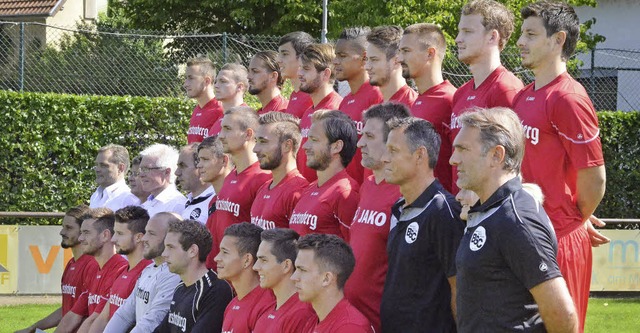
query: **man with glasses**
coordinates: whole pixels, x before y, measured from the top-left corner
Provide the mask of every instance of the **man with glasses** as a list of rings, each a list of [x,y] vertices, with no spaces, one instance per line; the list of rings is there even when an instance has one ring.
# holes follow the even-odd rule
[[[142,158],[140,166],[140,177],[142,184],[143,190],[150,192],[148,200],[141,206],[148,211],[150,218],[160,212],[174,212],[180,215],[185,208],[186,198],[177,189],[174,183],[175,177],[174,171],[176,171],[179,153],[175,148],[162,144],[155,144],[150,146],[141,152]]]

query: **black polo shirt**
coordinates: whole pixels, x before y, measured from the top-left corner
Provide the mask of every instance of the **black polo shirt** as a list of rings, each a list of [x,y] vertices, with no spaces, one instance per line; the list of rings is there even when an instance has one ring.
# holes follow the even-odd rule
[[[384,288],[381,307],[382,332],[455,332],[455,324],[451,311],[450,303],[451,297],[450,288],[447,278],[456,275],[455,262],[455,254],[464,229],[464,224],[459,218],[461,207],[454,197],[443,188],[436,179],[414,202],[407,206],[403,197],[392,208],[392,223],[398,221],[390,232],[387,245],[389,265]]]
[[[485,203],[474,206],[469,213],[468,224],[458,250],[456,259],[457,269],[457,323],[459,332],[546,332],[537,307],[529,290],[542,282],[562,276],[556,261],[557,245],[556,238],[550,220],[539,203],[527,192],[523,189],[520,180],[516,177],[501,186]]]

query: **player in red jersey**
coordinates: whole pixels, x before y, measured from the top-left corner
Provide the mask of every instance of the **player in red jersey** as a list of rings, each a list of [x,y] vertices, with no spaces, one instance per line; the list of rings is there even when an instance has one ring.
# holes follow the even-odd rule
[[[401,197],[398,185],[387,183],[384,179],[384,165],[381,158],[386,151],[386,141],[389,131],[387,121],[394,118],[405,118],[410,116],[408,108],[402,104],[388,102],[370,107],[363,115],[365,124],[362,136],[358,142],[358,146],[362,152],[362,165],[373,172],[360,187],[360,200],[350,228],[350,243],[356,260],[356,264],[353,272],[345,287],[345,297],[369,319],[376,331],[380,331],[380,306],[387,268],[387,241],[391,225],[391,206]]]
[[[300,90],[300,82],[298,78],[298,68],[299,66],[298,57],[307,46],[313,44],[314,40],[312,36],[305,32],[299,31],[295,31],[287,34],[280,38],[279,42],[277,62],[281,71],[282,77],[289,80],[294,89],[289,98],[289,103],[285,112],[289,113],[301,119],[303,114],[313,103],[309,95]]]
[[[146,225],[149,219],[149,215],[145,209],[138,206],[128,206],[116,211],[115,216],[114,233],[111,239],[115,246],[118,254],[127,256],[128,266],[116,279],[113,283],[110,290],[108,300],[103,309],[92,324],[88,332],[94,332],[98,333],[103,331],[107,323],[116,311],[131,293],[143,269],[154,261],[144,259],[142,238],[144,235]]]
[[[248,92],[252,95],[256,95],[260,101],[262,107],[256,111],[260,115],[272,111],[286,111],[288,104],[288,100],[282,96],[281,91],[284,81],[280,71],[280,67],[277,61],[278,53],[271,50],[257,52],[252,58],[249,65],[248,80],[249,85]]]
[[[261,169],[256,154],[252,151],[255,144],[255,131],[258,126],[258,114],[249,107],[236,107],[226,111],[222,123],[222,130],[218,137],[222,144],[224,152],[228,154],[235,167],[225,179],[222,187],[216,198],[212,224],[213,247],[208,257],[207,263],[213,263],[212,259],[216,256],[225,229],[232,224],[250,221],[251,206],[260,187],[271,179],[271,173]]]
[[[343,113],[337,110],[320,110],[313,113],[313,123],[309,132],[309,139],[303,147],[307,156],[307,165],[312,169],[317,171],[317,181],[312,182],[304,191],[293,212],[289,225],[301,235],[312,233],[323,233],[334,234],[348,240],[349,232],[349,226],[353,218],[359,198],[358,190],[360,185],[347,174],[345,168],[349,163],[355,153],[357,140],[357,134],[354,121]]]
[[[294,282],[290,279],[295,269],[295,262],[297,255],[296,241],[300,238],[296,232],[290,229],[277,228],[261,232],[261,242],[257,252],[257,259],[253,268],[260,276],[260,287],[272,290],[277,302],[272,306],[258,319],[253,332],[258,333],[295,333],[308,331],[318,320],[312,307],[307,303],[301,302],[297,294]]]
[[[83,293],[86,293],[89,282],[95,275],[98,269],[98,264],[92,256],[83,253],[79,238],[81,225],[83,221],[82,216],[90,209],[86,204],[71,208],[67,211],[63,219],[60,234],[62,238],[61,247],[65,249],[71,248],[73,256],[67,264],[63,273],[61,281],[62,299],[62,306],[54,311],[46,317],[27,328],[15,332],[18,333],[31,333],[37,331],[35,329],[44,330],[58,326],[61,321],[62,317],[66,315]],[[60,331],[65,332],[71,331],[71,328],[60,326]]]
[[[459,32],[455,40],[458,48],[458,59],[468,65],[473,78],[461,86],[456,92],[453,99],[453,106],[450,124],[450,143],[454,140],[459,131],[461,126],[457,119],[461,114],[475,107],[490,108],[500,106],[511,108],[515,96],[523,87],[522,82],[511,72],[501,65],[500,54],[506,45],[514,29],[513,14],[502,4],[494,0],[472,0],[462,8],[460,21],[458,27]],[[459,188],[455,185],[457,177],[455,167],[452,168],[452,193],[456,194]]]
[[[452,111],[452,101],[456,88],[448,81],[443,79],[442,66],[446,51],[446,42],[442,30],[435,24],[419,23],[410,26],[405,29],[399,45],[400,51],[398,56],[403,69],[403,76],[407,79],[413,79],[418,89],[419,94],[411,109],[411,114],[416,117],[424,119],[432,123],[441,139],[439,157],[434,171],[436,176],[446,190],[451,191],[452,186],[451,175],[451,167],[448,162],[451,155],[451,143],[449,135],[449,127]]]
[[[214,83],[216,75],[215,67],[211,60],[207,58],[194,58],[188,60],[185,75],[185,82],[183,86],[185,88],[187,96],[196,100],[197,104],[194,109],[191,116],[187,137],[188,143],[196,142],[200,142],[206,137],[217,134],[218,133],[211,133],[211,129],[216,122],[223,116],[222,104],[214,97]]]
[[[225,231],[220,246],[220,250],[215,259],[217,265],[219,278],[224,279],[232,284],[237,296],[233,298],[226,308],[222,328],[222,333],[251,333],[254,329],[258,318],[275,303],[275,298],[271,290],[261,288],[258,274],[252,268],[255,263],[260,242],[260,235],[263,229],[251,223],[244,222],[229,226]]]
[[[334,235],[310,234],[300,238],[297,245],[299,251],[295,263],[296,270],[291,278],[294,282],[301,301],[311,303],[317,315],[319,320],[311,332],[316,333],[373,333],[374,331],[367,318],[358,311],[344,296],[343,290],[346,282],[353,270],[355,263],[355,259],[351,249],[345,241]]]
[[[334,68],[337,80],[349,82],[350,92],[340,103],[339,110],[345,113],[355,121],[358,135],[361,135],[363,126],[362,119],[362,113],[371,106],[382,102],[383,98],[379,88],[372,86],[369,82],[369,75],[365,69],[367,41],[366,37],[371,30],[367,27],[344,28],[336,43],[335,50]],[[364,170],[361,164],[361,156],[360,151],[356,151],[356,154],[346,169],[350,176],[360,183],[365,179]]]
[[[525,155],[522,168],[522,174],[525,181],[538,184],[545,195],[544,207],[553,224],[558,241],[558,263],[578,310],[581,330],[583,330],[587,310],[592,268],[591,244],[597,246],[610,241],[593,229],[591,217],[604,195],[606,175],[597,118],[593,105],[584,88],[567,73],[566,61],[573,55],[579,35],[580,25],[574,9],[566,3],[539,2],[524,7],[521,11],[523,22],[521,36],[518,40],[523,66],[532,70],[536,79],[516,97],[514,108],[522,121],[526,138]]]
[[[111,240],[114,233],[115,213],[108,208],[95,208],[88,211],[83,217],[79,239],[85,254],[93,256],[97,261],[99,269],[89,285],[88,292],[82,295],[71,310],[62,319],[57,331],[61,332],[63,327],[70,328],[70,331],[87,332],[108,301],[110,288],[116,279],[127,267],[127,261],[121,256],[116,254],[114,244]],[[81,320],[86,317],[85,321]]]
[[[300,125],[302,137],[301,146],[303,146],[307,140],[309,130],[311,126],[312,116],[315,111],[322,109],[337,109],[342,101],[342,97],[333,89],[335,74],[333,70],[333,60],[335,57],[334,51],[332,46],[328,44],[312,44],[303,50],[299,58],[299,66],[298,75],[300,82],[300,90],[307,93],[311,96],[313,102],[312,106],[305,110],[301,118]],[[299,150],[297,156],[297,166],[301,173],[307,180],[312,181],[317,179],[316,172],[307,166],[307,157],[303,150]]]
[[[409,87],[402,75],[403,70],[398,58],[399,43],[402,37],[403,29],[398,26],[380,26],[372,29],[367,36],[368,45],[366,48],[366,69],[369,75],[371,85],[379,87],[383,97],[384,101],[396,101],[411,107],[418,95],[414,90]]]
[[[228,63],[222,66],[215,79],[214,90],[216,97],[222,104],[223,108],[225,111],[237,106],[246,105],[244,102],[244,94],[248,86],[248,73],[247,68],[242,65],[235,63]]]
[[[288,227],[291,214],[301,195],[302,190],[308,185],[308,181],[303,177],[297,169],[295,156],[299,148],[301,138],[299,124],[299,119],[292,115],[281,112],[269,112],[259,117],[259,126],[256,132],[256,143],[253,150],[257,155],[261,169],[272,171],[272,181],[264,184],[260,187],[251,207],[251,223],[255,224],[264,229],[283,228]]]

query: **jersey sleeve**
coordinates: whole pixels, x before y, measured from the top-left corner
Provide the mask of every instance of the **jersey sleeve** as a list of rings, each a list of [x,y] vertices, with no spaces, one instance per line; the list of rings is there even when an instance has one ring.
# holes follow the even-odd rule
[[[108,322],[104,330],[105,333],[117,333],[128,332],[131,327],[135,324],[135,292],[132,292],[122,305],[117,309],[113,316]],[[156,326],[150,328],[147,332],[152,331]]]
[[[83,270],[82,279],[83,283],[79,286],[75,294],[79,295],[77,300],[71,310],[75,314],[85,317],[89,317],[89,310],[88,303],[89,289],[92,282],[94,281],[99,269],[97,262],[94,262],[94,264],[87,264],[86,268]]]
[[[460,208],[457,202],[449,202],[443,199],[440,204],[438,217],[433,220],[431,237],[430,242],[433,249],[447,277],[451,277],[456,275],[456,267],[455,263],[457,250],[464,233],[464,227],[463,223],[459,218],[460,212]]]
[[[551,113],[549,116],[551,123],[556,130],[572,164],[577,169],[599,166],[604,164],[597,116],[592,104],[588,97],[580,94],[572,93],[565,94],[556,99],[552,99],[551,106]]]
[[[350,226],[358,206],[360,196],[357,189],[352,188],[350,189],[346,189],[338,193],[339,196],[336,201],[336,206],[334,213],[338,220],[343,239],[348,242],[349,238]]]
[[[146,312],[142,316],[138,316],[139,319],[135,322],[135,326],[129,333],[143,333],[150,332],[161,323],[162,319],[166,316],[169,310],[171,301],[177,285],[181,282],[180,277],[177,275],[169,272],[167,267],[166,274],[158,275],[156,294]],[[131,294],[134,296],[135,292]]]
[[[232,297],[232,293],[231,289],[227,283],[221,280],[220,280],[211,288],[215,288],[205,294],[198,303],[198,312],[196,317],[196,321],[191,331],[192,333],[219,332],[222,330],[223,319],[226,308]]]

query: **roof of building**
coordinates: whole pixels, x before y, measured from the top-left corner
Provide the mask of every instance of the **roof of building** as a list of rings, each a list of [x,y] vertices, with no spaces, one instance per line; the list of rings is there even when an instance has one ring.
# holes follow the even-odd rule
[[[32,16],[52,16],[60,9],[65,0],[0,0],[0,17]]]

